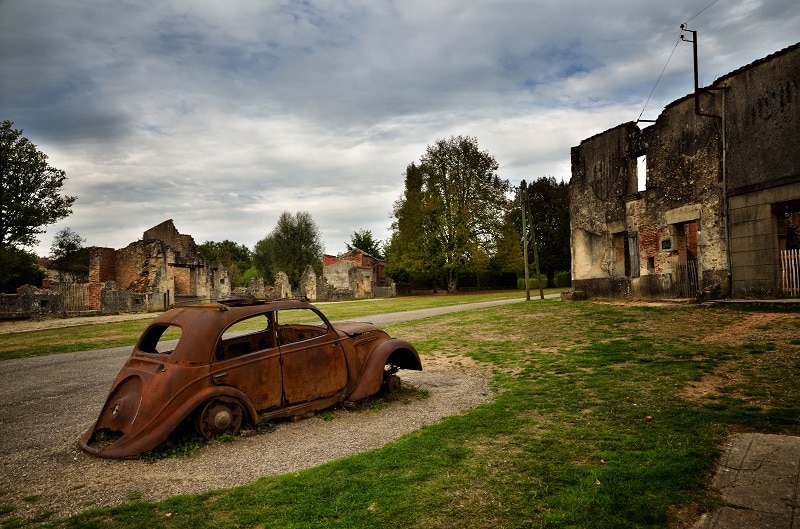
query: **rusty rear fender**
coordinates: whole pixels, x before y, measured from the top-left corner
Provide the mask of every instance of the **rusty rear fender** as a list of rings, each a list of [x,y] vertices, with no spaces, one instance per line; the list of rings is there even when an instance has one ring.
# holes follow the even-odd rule
[[[395,366],[401,369],[422,370],[422,366],[418,353],[412,344],[402,339],[392,338],[379,345],[371,354],[365,364],[359,382],[353,390],[346,398],[351,401],[357,401],[375,394],[379,391],[383,380],[384,368],[387,364]]]
[[[167,438],[183,420],[190,416],[202,403],[219,396],[227,396],[235,398],[242,404],[244,412],[255,422],[259,422],[259,417],[252,403],[245,394],[235,388],[226,386],[219,386],[205,389],[180,405],[177,409],[173,408],[165,409],[146,424],[124,431],[122,436],[110,445],[100,448],[91,445],[92,438],[98,428],[103,428],[100,418],[79,438],[79,446],[88,452],[105,457],[116,458],[130,458],[155,448],[167,439]],[[106,412],[107,403],[100,415]]]

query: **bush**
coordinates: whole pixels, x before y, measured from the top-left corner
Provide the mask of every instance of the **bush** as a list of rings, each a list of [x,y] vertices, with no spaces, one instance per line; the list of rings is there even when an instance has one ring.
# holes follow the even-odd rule
[[[539,289],[539,281],[541,281],[542,288],[547,288],[548,284],[548,280],[546,274],[541,274],[538,281],[536,278],[532,277],[529,278],[529,289]],[[525,289],[525,278],[518,278],[517,283],[517,289]]]
[[[554,273],[554,287],[571,287],[571,272],[567,271],[563,271]]]
[[[29,252],[12,247],[0,248],[0,292],[12,294],[16,293],[16,289],[25,284],[29,284],[38,287],[45,276],[44,270],[35,263],[36,256]]]

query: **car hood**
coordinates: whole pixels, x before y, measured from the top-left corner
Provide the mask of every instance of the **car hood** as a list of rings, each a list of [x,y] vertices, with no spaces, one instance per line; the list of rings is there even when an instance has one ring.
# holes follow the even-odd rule
[[[351,337],[377,331],[386,333],[372,323],[364,322],[346,321],[344,322],[337,322],[333,324],[335,329],[344,333]]]

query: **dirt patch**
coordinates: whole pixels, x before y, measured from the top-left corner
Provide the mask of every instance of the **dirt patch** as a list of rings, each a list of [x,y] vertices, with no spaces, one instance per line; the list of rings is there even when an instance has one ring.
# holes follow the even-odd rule
[[[796,392],[792,377],[788,376],[783,379],[762,380],[766,373],[794,373],[800,365],[798,358],[800,315],[795,313],[738,313],[731,313],[733,321],[718,327],[703,337],[700,342],[719,349],[731,356],[729,360],[718,360],[713,372],[704,374],[700,380],[689,383],[680,394],[682,398],[695,402],[726,396],[748,401],[758,406],[771,407],[774,396],[781,394],[785,395]],[[704,361],[701,356],[694,361]]]
[[[716,375],[705,375],[699,381],[688,384],[679,395],[687,401],[695,402],[718,395],[721,389],[726,385],[726,381],[723,377]]]
[[[713,333],[705,335],[702,340],[703,343],[718,345],[739,345],[753,341],[787,341],[798,336],[800,329],[798,329],[798,314],[760,312],[745,315],[743,318],[721,328]]]

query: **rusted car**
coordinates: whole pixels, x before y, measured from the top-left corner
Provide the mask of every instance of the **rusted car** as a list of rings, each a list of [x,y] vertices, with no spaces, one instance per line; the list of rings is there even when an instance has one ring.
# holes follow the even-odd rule
[[[383,388],[393,391],[400,387],[399,369],[422,370],[419,354],[409,342],[394,338],[373,324],[354,322],[331,323],[317,307],[303,300],[280,300],[244,304],[220,303],[178,307],[159,315],[141,335],[129,358],[116,377],[98,419],[79,439],[79,446],[86,451],[102,457],[127,458],[154,449],[184,420],[192,420],[198,433],[208,439],[235,433],[248,421],[256,425],[275,418],[300,416],[341,403],[345,405],[376,394]]]

